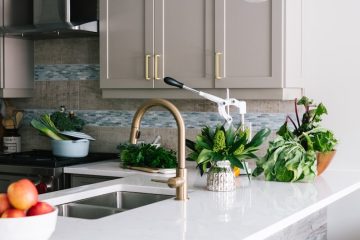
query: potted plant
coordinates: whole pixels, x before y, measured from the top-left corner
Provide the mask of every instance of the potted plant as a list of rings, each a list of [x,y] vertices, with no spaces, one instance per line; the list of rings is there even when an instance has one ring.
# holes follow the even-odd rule
[[[240,126],[236,128],[231,127],[227,129],[220,125],[216,125],[215,129],[211,129],[208,125],[202,128],[201,132],[196,138],[195,143],[187,139],[187,146],[194,151],[189,154],[189,160],[195,160],[202,176],[206,171],[208,174],[208,190],[221,190],[221,185],[217,188],[212,185],[216,176],[220,176],[222,172],[228,173],[234,166],[245,170],[249,178],[249,173],[245,163],[247,159],[257,158],[255,153],[270,133],[270,129],[266,128],[261,130],[250,140],[250,133],[248,128],[244,129]],[[229,177],[229,182],[234,176],[231,171],[231,175],[225,175]],[[234,186],[231,186],[227,189],[232,190]]]
[[[257,166],[252,175],[257,176],[264,172],[266,180],[281,181],[312,181],[316,176],[321,174],[325,169],[334,155],[337,141],[333,133],[329,130],[320,126],[322,120],[322,116],[327,113],[326,107],[321,103],[317,105],[310,99],[304,96],[298,102],[295,98],[295,108],[296,122],[288,115],[285,122],[280,128],[277,133],[278,137],[273,141],[270,142],[269,147],[265,156],[257,161]],[[305,111],[300,123],[298,110],[298,106],[304,106]],[[288,122],[292,123],[293,129],[289,129]]]

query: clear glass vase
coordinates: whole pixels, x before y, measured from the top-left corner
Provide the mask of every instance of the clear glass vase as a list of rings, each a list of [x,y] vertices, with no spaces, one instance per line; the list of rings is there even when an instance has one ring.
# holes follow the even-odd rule
[[[231,167],[230,161],[226,160],[222,161],[217,161],[215,165],[210,168],[207,174],[207,189],[211,191],[234,191],[235,189],[235,179],[234,174]]]

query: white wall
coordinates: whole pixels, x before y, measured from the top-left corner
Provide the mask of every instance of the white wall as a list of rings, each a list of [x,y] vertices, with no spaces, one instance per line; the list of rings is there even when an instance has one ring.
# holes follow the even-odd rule
[[[360,157],[359,153],[360,147],[360,0],[305,0],[304,5],[304,60],[305,94],[319,101],[323,101],[328,108],[329,114],[324,120],[326,126],[334,130],[340,141],[336,158],[329,167],[339,169],[360,169]]]
[[[360,44],[360,0],[304,0],[304,71],[306,95],[318,101],[322,101],[328,108],[329,114],[324,120],[324,126],[333,129],[340,142],[337,149],[337,154],[329,168],[336,169],[360,170]],[[360,192],[359,192],[329,207],[328,217],[329,223],[329,239],[360,239]]]

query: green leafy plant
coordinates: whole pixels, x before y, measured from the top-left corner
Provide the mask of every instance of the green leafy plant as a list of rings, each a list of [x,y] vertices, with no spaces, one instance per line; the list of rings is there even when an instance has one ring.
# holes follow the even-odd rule
[[[188,158],[197,162],[198,167],[201,175],[211,166],[215,165],[216,161],[227,160],[231,162],[232,167],[238,167],[245,170],[248,174],[248,171],[244,162],[245,160],[250,159],[257,158],[255,153],[259,148],[271,131],[267,128],[261,130],[250,140],[250,134],[249,129],[242,130],[241,126],[237,128],[230,127],[229,129],[225,130],[223,126],[218,125],[215,129],[211,129],[208,125],[201,129],[201,133],[196,138],[195,142],[188,140],[186,142],[187,146],[194,151],[189,154]]]
[[[71,111],[67,113],[65,110],[65,107],[61,106],[60,111],[57,111],[51,114],[51,119],[54,123],[57,128],[61,131],[81,131],[83,128],[85,124],[84,120],[78,117]]]
[[[137,167],[164,168],[176,168],[177,164],[176,152],[172,150],[167,149],[163,147],[158,147],[151,144],[131,144],[125,143],[121,144],[117,147],[120,151],[119,157],[121,162],[123,163],[124,167],[132,166]]]
[[[312,144],[315,152],[325,152],[334,150],[337,143],[337,139],[335,138],[333,133],[329,130],[321,127],[320,124],[323,115],[328,113],[325,105],[321,103],[317,105],[313,103],[313,100],[308,98],[305,96],[298,101],[295,98],[295,106],[296,122],[289,116],[287,116],[285,123],[281,126],[277,134],[285,139],[295,139],[299,140],[301,144],[305,149],[305,150],[309,149],[308,143]],[[298,106],[304,106],[305,111],[302,118],[301,123],[299,117]],[[291,131],[288,126],[288,122],[289,120],[292,124],[295,129]],[[311,141],[310,141],[306,141],[304,132],[309,136]]]
[[[270,142],[269,147],[265,156],[257,161],[257,166],[253,172],[253,176],[257,176],[264,172],[265,180],[286,182],[305,181],[313,181],[316,176],[316,156],[315,151],[311,149],[306,151],[298,141],[291,139],[287,139],[287,140],[280,136],[278,136],[275,140]]]
[[[32,119],[31,124],[31,125],[41,133],[55,140],[68,140],[69,138],[59,133],[59,131],[56,127],[54,123],[52,121],[49,114],[42,114],[39,119]]]
[[[280,128],[277,132],[278,136],[275,140],[270,142],[269,147],[265,156],[256,162],[257,166],[253,172],[253,176],[258,176],[264,172],[265,180],[276,181],[290,182],[299,181],[313,181],[317,174],[317,165],[316,152],[325,152],[332,151],[336,145],[337,141],[333,133],[329,130],[320,126],[322,120],[322,116],[327,113],[327,109],[322,103],[315,105],[312,100],[304,96],[298,102],[295,98],[295,105],[296,123],[291,117],[287,116],[285,123]],[[298,105],[304,106],[305,110],[301,122],[300,121],[298,111]],[[290,130],[288,126],[289,120],[295,129]]]

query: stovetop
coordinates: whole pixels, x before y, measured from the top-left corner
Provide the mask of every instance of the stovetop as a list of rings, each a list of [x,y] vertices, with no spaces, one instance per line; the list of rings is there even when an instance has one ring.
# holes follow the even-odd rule
[[[62,167],[74,165],[79,164],[94,162],[115,159],[119,158],[117,153],[90,153],[85,157],[79,158],[59,157],[52,155],[51,151],[45,150],[34,150],[30,151],[16,153],[6,154],[0,154],[0,164],[29,166],[50,167],[54,168],[58,167]]]

